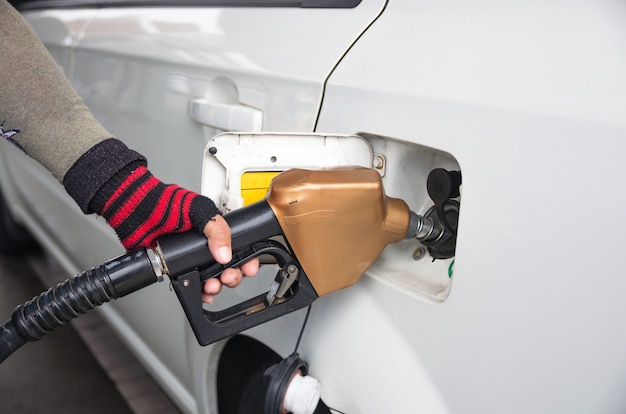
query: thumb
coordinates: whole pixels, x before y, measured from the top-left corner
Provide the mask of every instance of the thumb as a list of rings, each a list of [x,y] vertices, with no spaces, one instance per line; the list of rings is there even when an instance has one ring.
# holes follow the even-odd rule
[[[219,214],[210,219],[204,228],[204,233],[208,240],[208,244],[210,252],[217,262],[224,264],[230,262],[232,258],[231,239],[231,232],[226,220]]]

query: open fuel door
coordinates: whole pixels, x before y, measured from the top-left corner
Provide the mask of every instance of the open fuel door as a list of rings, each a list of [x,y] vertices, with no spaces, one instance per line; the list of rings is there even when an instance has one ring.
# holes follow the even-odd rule
[[[228,132],[214,136],[207,144],[204,155],[202,182],[202,193],[215,201],[219,208],[227,212],[262,199],[267,191],[272,178],[279,173],[292,168],[321,168],[337,166],[357,166],[371,167],[373,154],[369,143],[360,136],[349,135],[308,134],[286,133],[250,133]]]
[[[224,213],[246,206],[264,198],[269,188],[272,178],[282,172],[293,168],[314,169],[343,166],[359,166],[375,169],[383,179],[387,195],[403,199],[416,214],[429,217],[440,216],[428,191],[429,179],[438,182],[436,173],[458,174],[460,183],[460,167],[452,156],[440,150],[391,138],[369,134],[351,135],[303,133],[226,132],[210,138],[205,148],[202,178],[202,193],[212,199]],[[408,294],[436,303],[444,301],[448,296],[451,288],[456,240],[454,236],[449,245],[437,242],[437,246],[424,243],[417,245],[414,240],[401,241],[387,247],[367,270],[368,275]],[[456,228],[458,220],[460,194],[448,195],[441,210],[448,223]],[[240,288],[221,293],[216,301],[223,302],[230,296],[238,296],[248,288]],[[258,276],[247,282],[247,287],[259,282],[259,289],[264,288]]]

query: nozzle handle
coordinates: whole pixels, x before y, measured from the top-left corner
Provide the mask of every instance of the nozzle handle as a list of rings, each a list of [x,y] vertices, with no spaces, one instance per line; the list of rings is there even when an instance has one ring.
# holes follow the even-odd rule
[[[209,251],[206,237],[195,230],[183,233],[171,234],[158,239],[157,251],[162,261],[165,271],[171,279],[194,270],[206,268],[216,262]],[[231,228],[232,251],[235,252],[243,248],[277,235],[282,235],[282,230],[271,207],[264,199],[251,205],[233,211],[223,216]]]
[[[226,265],[219,265],[209,253],[206,237],[196,232],[192,232],[170,235],[159,239],[157,248],[164,270],[169,276],[175,291],[199,344],[207,345],[311,304],[318,296],[310,281],[291,253],[283,244],[269,239],[284,233],[268,201],[263,200],[229,213],[224,216],[231,229],[233,261]],[[273,256],[280,269],[285,268],[292,264],[298,266],[300,276],[291,289],[290,294],[275,303],[270,304],[266,302],[267,292],[222,310],[212,311],[203,308],[201,296],[203,283],[207,278],[219,276],[225,267],[232,267],[261,254]]]

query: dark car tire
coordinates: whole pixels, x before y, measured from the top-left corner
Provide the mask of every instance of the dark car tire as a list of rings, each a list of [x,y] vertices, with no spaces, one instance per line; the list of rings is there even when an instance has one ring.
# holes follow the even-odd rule
[[[38,248],[37,244],[33,238],[24,227],[15,221],[11,213],[1,192],[0,193],[0,253],[13,255],[35,250]]]

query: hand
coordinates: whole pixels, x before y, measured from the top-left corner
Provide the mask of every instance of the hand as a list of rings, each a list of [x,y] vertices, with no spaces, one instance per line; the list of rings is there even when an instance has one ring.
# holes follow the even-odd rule
[[[112,138],[98,143],[76,161],[65,175],[63,183],[68,192],[86,214],[96,213],[105,218],[107,222],[116,232],[126,250],[150,246],[162,235],[187,231],[193,228],[206,235],[210,252],[218,263],[227,264],[232,259],[230,228],[213,202],[208,198],[174,184],[165,184],[151,174],[147,167],[147,160],[140,154],[130,149],[119,140]],[[259,260],[254,258],[237,269],[226,269],[218,279],[210,279],[205,283],[203,297],[204,302],[211,303],[214,296],[220,292],[223,284],[231,288],[239,285],[243,276],[253,276],[258,272]]]
[[[225,264],[231,261],[232,257],[230,228],[224,218],[220,215],[216,215],[206,224],[203,231],[208,240],[209,249],[213,257],[221,264]],[[202,298],[203,302],[208,303],[212,303],[215,295],[221,292],[223,285],[232,288],[237,287],[240,283],[243,276],[254,276],[258,272],[259,266],[259,260],[256,258],[245,263],[239,268],[229,268],[224,270],[219,279],[215,278],[211,278],[205,282]]]

